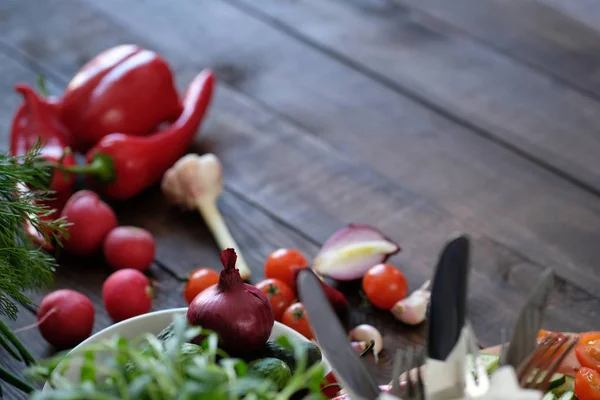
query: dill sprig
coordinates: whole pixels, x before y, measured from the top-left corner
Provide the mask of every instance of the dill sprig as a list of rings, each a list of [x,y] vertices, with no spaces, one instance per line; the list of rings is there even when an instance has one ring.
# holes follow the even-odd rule
[[[41,234],[44,239],[60,242],[66,223],[64,219],[52,220],[44,219],[54,211],[41,203],[50,199],[55,194],[48,189],[52,171],[44,166],[39,156],[39,143],[24,156],[14,157],[0,153],[0,314],[12,319],[16,318],[18,310],[17,303],[27,306],[33,304],[25,293],[29,291],[38,291],[47,287],[52,283],[56,262],[54,258],[29,240],[25,230],[25,224],[28,223]]]

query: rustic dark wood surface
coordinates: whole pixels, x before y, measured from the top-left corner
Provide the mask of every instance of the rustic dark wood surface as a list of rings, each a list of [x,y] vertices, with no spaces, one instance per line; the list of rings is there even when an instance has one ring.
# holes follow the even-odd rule
[[[27,0],[0,1],[0,129],[3,149],[7,148],[7,132],[19,99],[12,87],[18,80],[33,83],[38,72],[48,78],[51,94],[60,95],[67,82],[86,61],[109,46],[134,42],[158,51],[172,64],[180,89],[203,67],[213,68],[218,76],[217,94],[208,118],[191,151],[216,153],[224,163],[226,188],[219,205],[253,272],[253,281],[261,280],[264,258],[277,247],[297,247],[310,259],[329,235],[349,222],[375,225],[400,243],[404,251],[390,260],[406,274],[412,291],[429,278],[443,242],[456,230],[472,236],[474,253],[468,312],[482,345],[498,343],[501,327],[507,327],[543,267],[555,268],[557,283],[545,321],[546,328],[570,331],[599,329],[600,285],[597,259],[600,252],[600,38],[600,8],[585,0],[564,3],[554,0],[417,0],[180,0],[172,4],[159,0]],[[157,237],[157,256],[150,273],[158,282],[153,310],[184,306],[180,278],[199,266],[219,267],[217,247],[199,215],[171,208],[156,187],[127,202],[114,205],[121,223],[146,227]],[[353,303],[352,323],[371,322],[383,332],[385,350],[379,364],[369,363],[381,382],[389,381],[391,350],[424,340],[424,327],[405,327],[386,313],[361,305],[357,283],[340,286]],[[61,254],[55,288],[71,288],[87,294],[96,305],[95,333],[111,323],[101,304],[100,287],[111,271],[101,260],[74,259]],[[52,353],[35,328],[19,335],[41,358]],[[35,322],[34,310],[23,310],[13,326],[20,327]],[[20,371],[20,365],[8,362],[10,369]],[[10,389],[4,396],[20,398]]]

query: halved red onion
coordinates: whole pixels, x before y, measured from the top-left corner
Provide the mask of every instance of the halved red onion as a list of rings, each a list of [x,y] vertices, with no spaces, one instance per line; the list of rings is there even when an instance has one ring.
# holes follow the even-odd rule
[[[342,281],[359,279],[374,265],[385,262],[390,256],[397,253],[401,250],[398,244],[392,241],[375,228],[368,225],[351,224],[332,235],[325,243],[313,261],[313,269],[318,273]]]

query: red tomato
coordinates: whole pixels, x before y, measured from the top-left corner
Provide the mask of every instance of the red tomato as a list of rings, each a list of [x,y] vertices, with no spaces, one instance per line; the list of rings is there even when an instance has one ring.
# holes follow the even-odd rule
[[[310,340],[313,339],[314,335],[310,326],[304,307],[303,303],[294,303],[286,309],[283,315],[282,322],[287,326],[295,330],[303,335]]]
[[[269,298],[275,320],[281,321],[284,312],[293,302],[295,300],[295,296],[293,292],[285,283],[280,280],[271,278],[260,282],[255,285],[261,291]]]
[[[207,288],[214,285],[218,283],[219,279],[219,273],[211,269],[207,268],[199,268],[194,270],[190,276],[184,290],[184,294],[186,301],[189,305],[198,294]]]
[[[308,264],[305,258],[298,250],[282,248],[274,251],[267,258],[265,264],[265,276],[268,278],[278,279],[286,284],[295,294],[296,287],[296,283],[294,279],[294,268],[307,268]]]
[[[408,289],[406,279],[403,273],[394,266],[389,264],[378,264],[367,271],[362,280],[362,287],[364,292],[372,303],[377,307],[385,310],[389,310],[400,300],[406,297]]]
[[[600,332],[587,332],[581,334],[578,342],[575,348],[575,354],[580,364],[584,367],[590,368],[600,372]]]
[[[322,394],[328,398],[336,397],[337,393],[341,390],[341,387],[337,381],[337,379],[331,370],[325,377],[323,382],[321,384],[321,390]]]
[[[103,246],[103,253],[108,264],[115,270],[130,268],[144,271],[148,269],[154,260],[155,252],[155,242],[151,233],[144,229],[130,226],[121,226],[115,228],[109,232],[104,241]]]
[[[576,376],[574,385],[575,393],[578,399],[579,400],[600,400],[600,373],[590,368],[582,367],[579,370]]]

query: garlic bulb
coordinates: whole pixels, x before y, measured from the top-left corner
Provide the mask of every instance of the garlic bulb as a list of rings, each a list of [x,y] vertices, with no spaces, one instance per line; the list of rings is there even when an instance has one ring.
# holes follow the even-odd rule
[[[161,189],[169,201],[189,209],[196,209],[200,212],[212,233],[221,250],[232,248],[236,249],[237,255],[237,267],[243,280],[249,280],[251,272],[242,256],[234,239],[231,235],[217,206],[217,200],[223,191],[222,174],[222,165],[216,155],[210,153],[201,156],[194,154],[189,154],[181,158],[164,174],[161,185]]]

